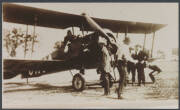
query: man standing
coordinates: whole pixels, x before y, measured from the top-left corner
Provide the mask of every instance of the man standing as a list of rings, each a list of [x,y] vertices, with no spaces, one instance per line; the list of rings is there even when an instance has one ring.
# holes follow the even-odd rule
[[[111,71],[111,65],[110,63],[111,59],[108,49],[107,45],[108,47],[108,45],[106,40],[102,38],[102,40],[100,37],[99,42],[98,46],[99,44],[101,54],[100,59],[99,66],[97,70],[98,70],[98,71],[101,75],[102,79],[102,83],[104,86],[104,95],[106,95],[110,94],[110,86],[109,82],[110,78],[109,75]]]
[[[99,44],[101,54],[100,58],[99,67],[97,70],[98,73],[101,73],[101,79],[103,80],[102,84],[103,82],[104,90],[104,95],[106,95],[110,94],[110,82],[111,78],[112,66],[112,61],[111,56],[114,56],[116,54],[118,46],[117,48],[117,45],[114,43],[116,42],[114,36],[109,34],[107,35],[109,36],[108,39],[100,36],[99,39],[98,46]]]
[[[135,62],[137,62],[133,59],[135,59],[135,53],[134,48],[129,48],[130,54],[132,58],[132,60],[127,62],[127,71],[129,75],[131,72],[132,76],[132,85],[134,85],[135,81],[135,77],[136,73],[135,75],[136,71],[136,66]]]
[[[121,93],[122,95],[124,85],[126,85],[128,78],[127,70],[126,65],[127,67],[127,61],[129,61],[134,62],[135,60],[134,61],[130,55],[129,51],[129,47],[130,39],[127,37],[126,36],[123,42],[123,44],[119,45],[119,49],[118,47],[116,62],[117,60],[117,67],[120,77],[119,82],[119,86],[117,90],[118,95],[118,99],[121,99],[122,98]]]
[[[146,62],[145,62],[148,58],[148,56],[142,49],[140,45],[136,45],[136,59],[138,60],[138,64],[137,62],[136,66],[138,74],[138,86],[142,86],[141,85],[142,82],[145,86],[145,78],[144,69],[146,66]]]

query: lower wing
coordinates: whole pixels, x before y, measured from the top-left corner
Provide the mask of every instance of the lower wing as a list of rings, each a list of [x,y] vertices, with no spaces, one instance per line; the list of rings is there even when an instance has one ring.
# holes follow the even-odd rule
[[[48,74],[60,71],[66,71],[64,70],[74,69],[75,67],[75,65],[73,65],[73,62],[69,60],[70,61],[61,61],[59,60],[55,61],[51,61],[35,60],[20,60],[8,59],[4,59],[3,62],[3,79],[10,79],[15,77],[19,74],[22,74],[22,78],[33,77],[38,77],[42,75]]]

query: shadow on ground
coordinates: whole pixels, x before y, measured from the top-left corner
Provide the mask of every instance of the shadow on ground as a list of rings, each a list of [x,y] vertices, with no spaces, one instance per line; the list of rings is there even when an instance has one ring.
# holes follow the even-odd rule
[[[41,83],[34,84],[18,83],[6,83],[3,85],[8,86],[6,85],[11,86],[12,84],[13,88],[14,89],[7,89],[7,91],[5,87],[5,90],[3,92],[5,93],[18,92],[38,91],[53,91],[55,90],[59,92],[59,93],[63,93],[67,92],[65,93],[73,92],[73,90],[71,86],[55,86],[47,84],[39,84]],[[8,88],[10,88],[9,86]]]
[[[23,82],[21,83],[15,83],[10,82],[12,83],[4,83],[4,89],[3,93],[7,93],[24,92],[31,92],[33,91],[45,94],[63,93],[69,93],[73,96],[87,97],[102,98],[104,91],[104,89],[100,86],[87,86],[83,92],[78,92],[73,89],[71,85],[65,86],[56,86],[48,84],[37,83],[33,84],[27,84]],[[155,93],[150,91],[146,88],[144,88],[145,91],[140,93],[141,95],[142,93],[144,94],[143,98],[149,100],[147,99],[152,99],[156,100],[156,99],[160,100],[160,99],[164,100],[165,99],[161,97],[160,98],[158,93]],[[124,94],[129,94],[136,93],[138,95],[139,91],[138,93],[139,89],[141,91],[142,88],[138,86],[132,86],[130,85],[126,87],[124,91]],[[111,94],[108,96],[104,96],[104,97],[112,99],[117,99],[116,95],[115,90],[117,86],[117,84],[111,88]],[[132,100],[131,99],[130,96],[128,99]],[[137,95],[137,99],[139,98]],[[125,99],[127,99],[126,97]]]
[[[70,93],[74,92],[78,93],[80,92],[77,92],[73,89],[71,85],[65,86],[55,86],[47,84],[43,84],[39,83],[34,84],[18,83],[4,83],[5,88],[3,92],[5,93],[18,92],[22,92],[37,91],[51,92],[54,93]],[[102,87],[98,86],[87,86],[86,89],[90,90],[94,89],[99,90],[97,89],[102,89]],[[12,89],[9,89],[10,88]]]

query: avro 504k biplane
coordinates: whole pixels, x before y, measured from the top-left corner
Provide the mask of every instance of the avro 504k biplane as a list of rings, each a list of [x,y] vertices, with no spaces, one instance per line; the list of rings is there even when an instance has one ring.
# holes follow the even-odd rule
[[[128,33],[141,34],[145,34],[154,33],[166,25],[160,24],[145,23],[139,22],[135,22],[115,20],[103,19],[90,17],[86,14],[78,15],[70,14],[59,12],[42,9],[35,8],[7,3],[3,3],[3,21],[6,22],[17,23],[21,24],[38,26],[45,27],[61,29],[65,29],[71,27],[74,32],[73,27],[79,27],[82,32],[87,31],[94,32],[88,35],[83,35],[83,37],[71,40],[71,44],[64,42],[64,45],[56,51],[51,54],[53,60],[29,60],[7,59],[3,59],[3,79],[8,79],[13,78],[21,73],[23,78],[27,78],[38,77],[42,75],[50,74],[56,72],[74,69],[80,70],[80,72],[74,75],[72,83],[75,90],[79,91],[83,90],[85,85],[85,81],[83,77],[84,72],[82,70],[87,69],[97,68],[99,60],[99,49],[97,43],[100,36],[111,42],[115,42],[116,38],[111,33],[107,33],[102,29],[104,28],[108,29],[115,33]],[[68,44],[69,47],[68,52],[63,51]],[[113,80],[113,76],[111,75],[111,76]]]

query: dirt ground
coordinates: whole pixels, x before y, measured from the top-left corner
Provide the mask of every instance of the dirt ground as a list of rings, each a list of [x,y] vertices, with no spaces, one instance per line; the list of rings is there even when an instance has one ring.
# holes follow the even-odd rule
[[[163,97],[162,93],[167,92],[166,88],[168,88],[170,94],[175,93],[173,92],[178,92],[178,82],[174,87],[174,82],[178,80],[178,61],[160,61],[155,63],[161,67],[163,72],[156,76],[157,82],[154,84],[146,84],[146,86],[142,86],[140,87],[136,85],[134,87],[130,84],[126,87],[125,87],[123,95],[123,99],[119,100],[117,99],[117,95],[115,92],[115,88],[118,86],[115,83],[111,89],[111,94],[108,96],[103,96],[103,89],[100,85],[92,86],[87,86],[83,92],[76,92],[72,89],[71,84],[72,77],[69,71],[62,72],[56,73],[49,75],[42,76],[38,78],[33,78],[29,79],[29,84],[26,83],[26,79],[21,79],[19,75],[15,78],[8,80],[4,80],[3,83],[2,107],[5,108],[105,108],[103,109],[110,108],[116,108],[121,109],[128,108],[132,108],[136,109],[141,108],[164,108],[168,109],[173,108],[178,108],[178,98],[177,94],[168,96],[165,94]],[[95,70],[86,70],[85,78],[87,82],[93,82],[99,79],[99,75],[97,75]],[[149,69],[145,70],[146,74],[146,81],[151,82],[148,75]],[[163,83],[159,82],[158,83],[159,79],[163,81]],[[78,72],[74,70],[73,73]]]

